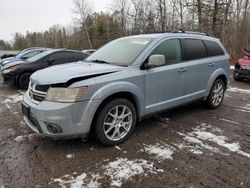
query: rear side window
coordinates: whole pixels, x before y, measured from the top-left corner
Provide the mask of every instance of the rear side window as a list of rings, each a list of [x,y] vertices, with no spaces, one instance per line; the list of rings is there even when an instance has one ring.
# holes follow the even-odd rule
[[[80,61],[85,59],[89,56],[87,54],[83,53],[75,53],[76,59],[76,61]]]
[[[166,60],[166,63],[167,65],[179,63],[182,61],[182,53],[179,39],[171,39],[163,42],[158,46],[154,49],[151,55],[155,55],[157,54],[164,55]]]
[[[184,59],[187,60],[191,60],[203,58],[207,57],[207,54],[206,47],[203,41],[198,39],[186,39],[182,40],[184,52]]]
[[[204,41],[205,44],[207,48],[207,52],[208,56],[217,56],[226,54],[224,52],[218,43],[211,41]]]

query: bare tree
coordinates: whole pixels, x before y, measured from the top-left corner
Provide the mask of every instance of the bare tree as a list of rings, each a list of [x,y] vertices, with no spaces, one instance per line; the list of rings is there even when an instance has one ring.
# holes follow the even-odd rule
[[[73,0],[74,6],[73,12],[79,17],[79,20],[84,29],[88,43],[90,48],[94,48],[93,47],[90,37],[88,29],[86,22],[86,20],[87,16],[91,14],[92,12],[92,11],[87,1],[88,0]]]

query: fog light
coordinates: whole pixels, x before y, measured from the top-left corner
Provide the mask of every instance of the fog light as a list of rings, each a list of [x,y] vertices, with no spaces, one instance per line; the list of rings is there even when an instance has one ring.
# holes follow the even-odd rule
[[[62,128],[58,125],[50,123],[46,123],[47,129],[50,133],[55,134],[59,134],[63,132]]]

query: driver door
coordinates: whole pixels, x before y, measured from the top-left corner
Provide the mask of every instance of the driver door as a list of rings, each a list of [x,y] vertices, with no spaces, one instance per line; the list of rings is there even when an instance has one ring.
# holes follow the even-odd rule
[[[182,61],[182,54],[180,40],[178,39],[170,39],[162,42],[154,49],[151,55],[164,55],[167,63],[163,66],[152,68],[145,70],[146,86],[146,113],[148,114],[163,110],[182,103],[183,98],[181,97],[184,95],[185,81],[186,70],[181,63]]]

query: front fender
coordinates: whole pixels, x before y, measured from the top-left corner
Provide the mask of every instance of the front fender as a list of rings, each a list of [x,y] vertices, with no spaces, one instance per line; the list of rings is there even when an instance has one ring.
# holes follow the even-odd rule
[[[121,92],[128,92],[132,94],[136,102],[138,110],[139,116],[140,118],[144,113],[145,115],[145,105],[146,99],[145,101],[145,96],[143,93],[142,89],[141,89],[133,83],[121,81],[121,82],[110,83],[102,87],[92,95],[91,100],[99,100],[103,101],[110,96]]]
[[[225,70],[221,68],[219,69],[217,69],[212,75],[209,80],[207,84],[206,89],[205,95],[206,97],[210,95],[209,94],[211,90],[211,88],[216,79],[220,76],[225,76],[227,78],[227,82],[229,80],[228,76]]]

